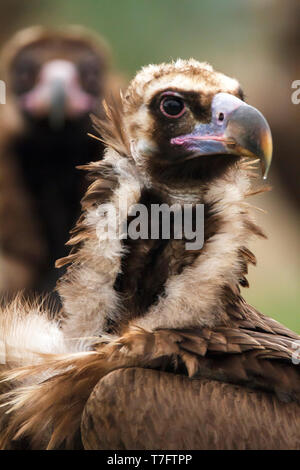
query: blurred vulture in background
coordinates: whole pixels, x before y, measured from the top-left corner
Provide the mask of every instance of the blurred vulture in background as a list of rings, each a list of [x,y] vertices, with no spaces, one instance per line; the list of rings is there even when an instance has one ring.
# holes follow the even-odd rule
[[[110,71],[110,54],[107,46],[101,39],[80,27],[68,27],[61,31],[48,30],[42,27],[32,27],[16,34],[5,46],[1,58],[1,76],[7,83],[7,104],[1,107],[0,126],[0,290],[8,296],[18,290],[44,292],[52,290],[61,271],[54,269],[55,260],[66,254],[65,244],[68,239],[68,234],[80,211],[80,200],[85,190],[84,177],[76,166],[101,158],[103,148],[101,142],[90,138],[87,134],[92,128],[90,113],[102,114],[102,101],[108,87],[112,90],[117,81]]]

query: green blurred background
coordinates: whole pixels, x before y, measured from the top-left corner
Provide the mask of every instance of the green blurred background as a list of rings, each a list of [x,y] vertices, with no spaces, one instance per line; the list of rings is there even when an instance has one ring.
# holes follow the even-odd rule
[[[238,78],[246,92],[248,102],[259,107],[271,124],[274,140],[274,164],[268,180],[273,187],[272,192],[260,196],[251,202],[267,210],[267,214],[258,213],[257,218],[268,234],[269,241],[256,241],[251,245],[258,258],[258,266],[251,269],[249,277],[251,286],[249,290],[243,289],[244,297],[263,312],[279,320],[291,328],[300,332],[299,297],[299,280],[300,266],[299,245],[300,223],[299,219],[300,119],[300,105],[293,105],[291,101],[291,83],[300,78],[300,0],[290,0],[161,0],[1,0],[0,39],[1,44],[18,29],[35,24],[58,26],[66,24],[81,24],[91,28],[105,37],[112,47],[115,67],[121,70],[126,78],[130,78],[141,65],[174,59],[192,57],[210,62],[216,68],[227,74]]]

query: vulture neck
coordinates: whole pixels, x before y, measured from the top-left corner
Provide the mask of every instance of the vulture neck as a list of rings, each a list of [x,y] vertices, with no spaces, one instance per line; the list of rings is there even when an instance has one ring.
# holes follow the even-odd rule
[[[66,276],[60,283],[59,291],[63,301],[66,317],[63,327],[66,336],[72,337],[100,335],[106,332],[120,333],[132,323],[148,329],[169,328],[211,327],[230,322],[229,310],[238,309],[240,301],[239,284],[248,285],[245,277],[248,262],[255,264],[255,258],[247,247],[252,234],[264,236],[250,216],[248,206],[243,199],[248,195],[250,186],[247,168],[232,166],[222,177],[201,186],[195,191],[150,185],[139,172],[133,161],[110,150],[103,161],[89,168],[97,176],[83,201],[85,212],[69,245],[80,245],[63,263],[72,263]],[[205,206],[204,241],[203,249],[192,251],[186,250],[184,240],[147,240],[117,239],[101,241],[101,235],[109,224],[109,213],[98,209],[108,202],[115,206],[120,225],[129,220],[128,212],[120,207],[120,201],[126,199],[131,204],[142,203],[146,205],[159,202],[201,203]]]
[[[204,204],[204,245],[200,250],[185,250],[182,241],[172,240],[160,244],[157,253],[150,246],[147,259],[145,245],[137,251],[129,241],[126,247],[129,253],[123,257],[121,278],[136,276],[137,280],[134,286],[131,280],[131,289],[122,288],[126,300],[131,293],[130,306],[125,308],[131,323],[147,329],[166,328],[188,328],[220,325],[229,323],[233,304],[237,309],[241,299],[239,285],[249,286],[245,277],[248,262],[255,263],[255,258],[247,247],[252,234],[264,236],[252,219],[247,205],[244,200],[250,189],[249,177],[244,169],[236,165],[231,167],[221,176],[209,182],[193,182],[182,185],[161,185],[153,184],[148,191],[162,196],[162,202],[185,204]],[[135,309],[132,299],[137,297],[139,293],[143,303],[147,298],[146,284],[151,286],[152,302]],[[139,264],[131,261],[134,268],[130,270],[130,257],[140,256]],[[149,274],[144,266],[150,265]],[[138,265],[143,265],[143,269],[137,270]]]

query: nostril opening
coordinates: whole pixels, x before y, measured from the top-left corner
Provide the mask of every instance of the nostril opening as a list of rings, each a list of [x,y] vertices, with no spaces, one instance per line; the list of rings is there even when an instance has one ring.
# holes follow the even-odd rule
[[[219,113],[218,119],[219,121],[223,121],[225,116],[224,117],[224,113],[220,112],[222,113]]]

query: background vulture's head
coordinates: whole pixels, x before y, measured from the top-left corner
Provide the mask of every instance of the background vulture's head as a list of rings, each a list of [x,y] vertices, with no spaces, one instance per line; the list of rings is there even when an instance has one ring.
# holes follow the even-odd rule
[[[125,112],[132,153],[138,164],[144,165],[153,180],[169,179],[182,180],[186,177],[208,181],[221,174],[230,166],[237,164],[242,157],[260,158],[263,176],[266,176],[270,164],[272,152],[272,141],[269,126],[260,112],[245,103],[242,89],[237,81],[213,70],[209,64],[191,60],[179,60],[172,64],[151,65],[142,69],[131,83],[125,97]]]
[[[55,127],[60,127],[67,120],[74,120],[95,111],[100,102],[99,98],[103,96],[106,87],[110,56],[107,46],[98,38],[83,28],[70,26],[61,30],[51,30],[41,27],[34,27],[26,29],[16,34],[7,45],[3,55],[10,92],[22,113],[27,117],[37,120],[47,119]]]

